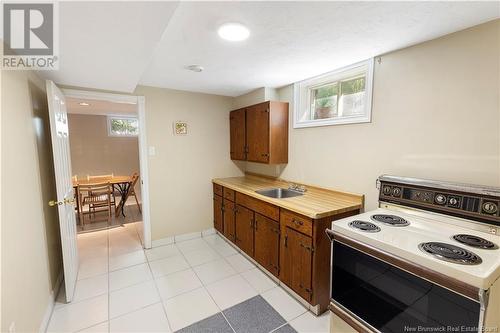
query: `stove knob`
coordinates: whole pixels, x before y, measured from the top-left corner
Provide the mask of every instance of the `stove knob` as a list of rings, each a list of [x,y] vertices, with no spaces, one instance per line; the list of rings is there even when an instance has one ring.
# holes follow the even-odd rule
[[[386,185],[386,186],[383,187],[383,194],[387,195],[391,195],[390,194],[392,190],[392,188],[391,187]]]
[[[483,211],[488,214],[495,214],[498,210],[498,205],[492,202],[485,202],[482,207]]]
[[[449,201],[450,205],[454,206],[458,204],[458,200],[457,199],[452,197]]]
[[[393,196],[399,197],[401,193],[401,189],[398,187],[394,187],[392,192]]]
[[[436,195],[435,199],[436,203],[442,205],[446,203],[446,198],[443,194],[440,194]]]

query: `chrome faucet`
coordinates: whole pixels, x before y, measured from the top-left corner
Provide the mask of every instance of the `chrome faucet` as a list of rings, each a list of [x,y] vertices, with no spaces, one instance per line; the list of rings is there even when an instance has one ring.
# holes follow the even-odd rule
[[[288,189],[291,190],[303,193],[305,193],[307,190],[306,186],[293,183],[291,183],[288,185]]]

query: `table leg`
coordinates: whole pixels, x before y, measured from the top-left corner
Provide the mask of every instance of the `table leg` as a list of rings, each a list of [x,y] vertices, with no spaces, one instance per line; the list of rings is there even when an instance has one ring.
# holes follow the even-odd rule
[[[116,209],[115,214],[119,211],[121,212],[121,216],[122,214],[124,218],[125,217],[124,210],[124,205],[128,195],[128,192],[130,188],[130,184],[128,183],[123,183],[121,184],[116,184],[120,193],[121,197],[120,203],[119,204]]]

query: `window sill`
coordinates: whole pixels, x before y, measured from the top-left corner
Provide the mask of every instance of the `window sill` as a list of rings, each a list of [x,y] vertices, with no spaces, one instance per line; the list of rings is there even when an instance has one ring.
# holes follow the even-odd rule
[[[294,122],[293,128],[305,128],[314,127],[333,126],[338,125],[370,123],[371,121],[371,117],[358,117],[346,118],[348,117],[340,119],[325,119],[313,120],[305,122]]]

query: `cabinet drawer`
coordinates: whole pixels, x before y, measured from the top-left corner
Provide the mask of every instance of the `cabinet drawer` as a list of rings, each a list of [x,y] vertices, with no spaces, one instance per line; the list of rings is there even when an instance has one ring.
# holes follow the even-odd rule
[[[220,185],[214,183],[213,186],[213,190],[214,194],[221,196],[223,195],[223,187]]]
[[[272,219],[279,222],[279,208],[275,206],[262,201],[243,194],[236,191],[236,203],[240,205],[248,208],[254,211]]]
[[[224,198],[234,202],[235,200],[235,191],[231,189],[224,187],[223,190],[223,196]]]
[[[310,218],[282,209],[281,214],[281,223],[285,226],[289,227],[309,236],[312,236],[313,231],[312,230],[312,221]]]

